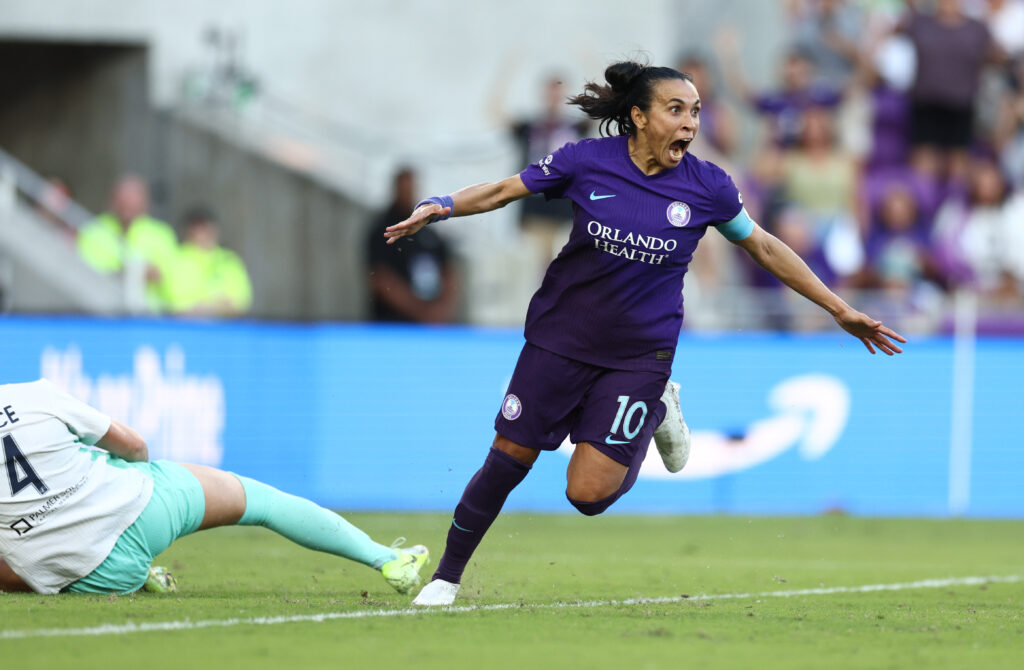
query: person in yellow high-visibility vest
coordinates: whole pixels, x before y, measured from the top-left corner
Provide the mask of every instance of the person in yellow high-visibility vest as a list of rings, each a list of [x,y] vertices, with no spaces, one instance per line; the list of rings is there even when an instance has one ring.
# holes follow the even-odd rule
[[[243,261],[236,253],[219,245],[219,230],[214,213],[208,208],[199,206],[191,209],[186,215],[182,242],[175,260],[168,273],[166,285],[169,309],[173,313],[212,316],[237,316],[248,311],[252,303],[252,291],[250,279]]]
[[[138,175],[128,175],[119,179],[112,190],[109,210],[86,224],[79,232],[77,241],[79,253],[88,264],[100,273],[111,274],[122,272],[130,258],[145,264],[145,278],[147,286],[147,301],[152,309],[160,311],[167,307],[167,301],[165,276],[178,253],[177,237],[168,224],[149,215],[149,191],[146,182]]]

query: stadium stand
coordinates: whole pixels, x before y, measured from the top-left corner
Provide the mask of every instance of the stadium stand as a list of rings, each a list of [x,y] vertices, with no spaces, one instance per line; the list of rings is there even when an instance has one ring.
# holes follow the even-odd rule
[[[149,102],[151,42],[109,40],[102,45],[22,39],[4,43],[3,54],[32,66],[0,81],[10,94],[0,109],[0,142],[44,174],[59,174],[77,187],[75,196],[97,208],[115,175],[134,170],[151,177],[156,212],[168,215],[198,200],[214,203],[224,220],[224,236],[243,258],[262,259],[252,270],[253,316],[297,320],[357,320],[369,317],[365,241],[373,212],[387,206],[389,178],[397,164],[409,163],[419,171],[428,190],[443,190],[470,173],[509,173],[523,166],[502,123],[457,144],[433,136],[411,149],[407,138],[353,122],[289,95],[243,55],[238,33],[205,29],[206,65],[185,67],[173,106],[157,111]],[[956,236],[936,224],[936,214],[961,204],[969,188],[957,175],[938,174],[916,159],[909,123],[921,82],[914,78],[915,26],[898,3],[794,1],[755,11],[781,29],[758,40],[712,37],[718,25],[741,25],[734,2],[717,11],[693,9],[676,58],[694,65],[717,106],[737,115],[738,130],[725,148],[716,138],[706,144],[710,159],[730,162],[752,215],[769,230],[814,241],[806,256],[865,305],[879,305],[895,327],[928,332],[947,327],[954,292],[975,289],[978,282],[942,252]],[[933,17],[926,2],[913,20],[935,30],[961,30],[961,23],[999,47],[978,73],[977,114],[967,150],[973,167],[994,158],[1006,175],[1000,208],[1015,206],[1022,186],[1022,138],[1020,3],[965,3],[966,14]],[[686,287],[691,329],[831,327],[803,305],[780,298],[775,286],[726,247],[705,239]],[[533,284],[523,279],[522,265],[531,256],[516,227],[517,209],[481,222],[454,221],[439,227],[465,271],[464,315],[471,323],[518,324]],[[1001,290],[981,295],[982,323],[999,322],[998,331],[1015,330],[1024,292],[1017,259],[1021,225],[1011,216],[992,229],[990,245],[1007,250]],[[807,203],[824,192],[804,179],[822,176],[799,142],[807,116],[833,140],[829,162],[843,165],[842,196],[827,219],[857,223],[824,227],[841,233],[821,235],[820,203]],[[912,240],[889,229],[884,215],[901,206],[915,210]],[[574,57],[554,71],[592,74],[599,65]],[[81,162],[66,172],[54,168],[74,163],[59,150],[71,145],[100,163]],[[76,120],[57,116],[55,111],[71,105],[84,111]],[[709,108],[704,131],[713,133],[716,115]],[[74,93],[64,72],[74,69],[77,77]],[[776,83],[761,75],[768,71],[784,76]],[[731,53],[715,55],[714,42]],[[910,283],[895,291],[892,281]],[[772,48],[775,58],[759,57]]]

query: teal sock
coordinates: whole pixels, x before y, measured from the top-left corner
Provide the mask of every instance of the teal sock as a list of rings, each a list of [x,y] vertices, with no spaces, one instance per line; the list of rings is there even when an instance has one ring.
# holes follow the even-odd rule
[[[353,525],[337,514],[303,498],[288,494],[261,482],[235,474],[236,478],[241,482],[246,495],[246,509],[237,525],[265,527],[304,547],[344,557],[378,569],[385,563],[398,557],[396,552],[390,548],[375,542],[363,531]]]

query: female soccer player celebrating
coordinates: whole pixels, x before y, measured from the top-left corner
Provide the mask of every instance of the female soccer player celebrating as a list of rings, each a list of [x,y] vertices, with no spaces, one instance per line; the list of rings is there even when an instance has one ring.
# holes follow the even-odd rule
[[[823,284],[793,251],[748,217],[735,184],[721,168],[686,153],[700,126],[700,99],[690,77],[673,69],[620,61],[605,70],[606,86],[590,82],[571,102],[616,135],[570,143],[516,175],[496,182],[479,184],[421,202],[409,218],[385,230],[389,243],[415,233],[432,221],[487,212],[534,193],[572,200],[575,222],[568,242],[549,268],[527,311],[524,346],[495,424],[497,435],[482,467],[469,482],[454,513],[445,552],[433,579],[413,602],[420,605],[448,605],[454,601],[466,564],[513,488],[523,480],[541,451],[557,449],[567,434],[577,446],[567,468],[567,499],[584,515],[599,515],[634,485],[652,435],[670,471],[681,469],[688,449],[688,433],[678,409],[677,385],[667,382],[683,318],[682,281],[698,241],[711,226],[790,287],[828,311],[842,328],[862,341],[869,352],[901,353],[902,336],[849,306]]]

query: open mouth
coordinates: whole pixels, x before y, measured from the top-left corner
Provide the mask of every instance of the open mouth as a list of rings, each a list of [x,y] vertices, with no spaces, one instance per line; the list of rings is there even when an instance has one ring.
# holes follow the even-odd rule
[[[682,160],[684,154],[691,140],[685,139],[674,141],[669,147],[669,155],[672,160],[677,162]]]

